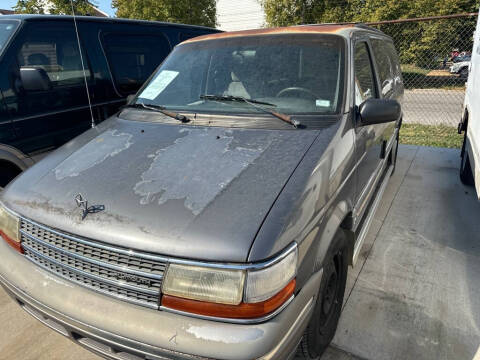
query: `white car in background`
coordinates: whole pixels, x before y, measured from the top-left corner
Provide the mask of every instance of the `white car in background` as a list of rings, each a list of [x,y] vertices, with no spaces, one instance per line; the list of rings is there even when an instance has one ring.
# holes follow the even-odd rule
[[[480,16],[474,36],[474,43],[470,65],[470,74],[468,78],[464,106],[463,116],[458,129],[460,134],[465,130],[465,135],[461,155],[460,178],[463,183],[469,185],[475,185],[477,193],[480,199],[480,103],[478,99],[480,98]]]
[[[469,68],[471,61],[461,61],[463,62],[455,63],[450,67],[450,73],[453,74],[459,74],[461,78],[467,79],[469,72]]]

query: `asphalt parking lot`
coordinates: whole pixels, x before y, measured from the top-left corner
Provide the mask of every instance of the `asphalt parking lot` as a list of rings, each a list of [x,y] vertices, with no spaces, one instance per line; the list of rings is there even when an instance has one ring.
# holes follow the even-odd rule
[[[412,90],[405,90],[404,102],[403,106],[404,118],[405,123],[429,125],[444,125],[452,127],[456,127],[462,116],[463,106],[465,95],[465,90],[422,89],[414,89]]]
[[[350,270],[342,315],[336,337],[322,360],[399,359],[446,359],[465,360],[480,359],[480,203],[476,199],[474,189],[463,186],[458,178],[459,150],[401,146],[396,171],[389,184],[381,206],[378,211],[356,267]],[[50,359],[71,359],[92,360],[98,358],[42,325],[24,312],[0,289],[0,321],[2,328],[0,335],[0,359],[45,360]]]

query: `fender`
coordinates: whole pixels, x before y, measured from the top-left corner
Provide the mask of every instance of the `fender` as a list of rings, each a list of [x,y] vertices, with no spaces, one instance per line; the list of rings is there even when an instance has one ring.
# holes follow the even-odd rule
[[[348,226],[352,223],[351,216],[353,208],[349,200],[345,199],[339,201],[328,208],[323,214],[318,224],[314,226],[298,245],[298,254],[300,267],[297,273],[297,283],[300,289],[311,276],[321,270],[328,250],[335,239],[340,229],[344,231],[347,238],[347,242],[348,250],[347,259],[350,265],[352,262],[355,236]]]
[[[344,230],[347,239],[349,254],[347,254],[347,259],[351,265],[354,245],[354,233],[350,230],[348,225],[351,221],[349,219],[352,212],[352,208],[347,201],[343,200],[338,203],[327,212],[324,223],[322,226],[322,231],[317,234],[315,241],[317,247],[316,249],[315,262],[313,272],[317,272],[322,266],[327,252],[340,229]]]
[[[9,145],[4,144],[0,144],[0,161],[4,161],[9,162],[13,164],[18,167],[22,172],[34,164],[34,161],[28,156],[19,150]]]

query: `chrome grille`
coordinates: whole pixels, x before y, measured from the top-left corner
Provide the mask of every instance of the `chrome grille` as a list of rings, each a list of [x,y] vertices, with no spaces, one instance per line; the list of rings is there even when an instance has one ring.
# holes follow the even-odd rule
[[[135,252],[123,248],[108,246],[51,229],[22,218],[20,229],[22,245],[26,256],[41,267],[69,280],[105,294],[124,300],[153,308],[158,308],[161,285],[166,264],[153,255]]]

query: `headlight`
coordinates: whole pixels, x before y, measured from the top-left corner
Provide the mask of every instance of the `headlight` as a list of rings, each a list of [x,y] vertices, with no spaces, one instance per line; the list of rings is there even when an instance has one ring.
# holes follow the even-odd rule
[[[222,267],[218,264],[214,267],[172,263],[168,266],[162,286],[162,307],[179,311],[220,318],[243,319],[260,318],[275,311],[290,299],[295,289],[295,280],[297,264],[297,249],[295,244],[279,257],[264,266],[243,265]]]
[[[210,302],[237,305],[242,301],[243,290],[245,274],[243,271],[229,271],[218,269],[175,264],[171,264],[168,268],[163,284],[163,293],[169,295],[190,299]]]
[[[2,206],[0,204],[0,234],[3,239],[11,246],[16,250],[23,253],[20,243],[19,232],[19,218],[14,215],[7,210]]]

